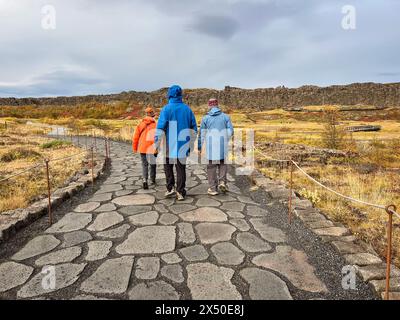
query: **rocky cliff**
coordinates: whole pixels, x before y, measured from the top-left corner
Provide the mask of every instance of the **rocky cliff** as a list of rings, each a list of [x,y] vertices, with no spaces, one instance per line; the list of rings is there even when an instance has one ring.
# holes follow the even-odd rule
[[[348,85],[338,85],[326,87],[308,86],[304,86],[297,88],[289,88],[283,87],[259,89],[243,89],[231,87],[227,87],[223,90],[205,89],[189,89],[185,90],[185,101],[193,106],[198,106],[206,103],[209,98],[213,97],[217,97],[223,105],[230,106],[234,108],[252,108],[260,110],[269,109],[280,107],[293,107],[309,105],[337,104],[340,105],[355,105],[359,104],[383,107],[400,107],[400,83],[379,84],[375,83],[356,83]],[[94,102],[109,103],[117,101],[127,101],[141,103],[159,107],[166,103],[166,93],[167,89],[164,88],[159,90],[151,92],[140,92],[132,91],[116,94],[45,98],[0,98],[0,105],[71,105],[83,103]]]

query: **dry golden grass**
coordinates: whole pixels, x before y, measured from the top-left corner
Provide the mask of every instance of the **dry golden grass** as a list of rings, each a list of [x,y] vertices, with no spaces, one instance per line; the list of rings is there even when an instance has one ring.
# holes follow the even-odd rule
[[[330,192],[318,186],[299,172],[297,170],[294,175],[294,189],[310,200],[333,220],[344,224],[349,227],[356,236],[372,244],[376,251],[383,257],[385,257],[386,244],[386,226],[388,217],[384,210],[377,209],[347,201]],[[400,191],[398,183],[398,174],[391,172],[380,171],[370,174],[361,174],[349,166],[326,165],[328,166],[317,166],[310,168],[305,168],[308,173],[319,181],[333,189],[354,198],[373,203],[385,205],[400,203]],[[270,168],[259,168],[263,173],[270,177],[288,182],[290,178],[290,173],[288,169]],[[400,220],[395,218],[394,239],[393,238],[394,252],[394,261],[400,266]]]
[[[81,152],[83,150],[67,144],[63,144],[49,148],[43,148],[42,145],[52,140],[36,135],[45,133],[48,129],[15,123],[10,123],[7,130],[0,129],[0,160],[2,155],[15,153],[15,150],[24,150],[28,156],[9,161],[0,161],[0,179],[21,171],[38,163],[43,163],[44,159],[53,159],[65,157]],[[12,179],[0,182],[0,212],[25,207],[31,202],[39,197],[47,193],[47,183],[44,166],[42,166]],[[82,167],[82,162],[85,156],[83,154],[70,160],[50,162],[50,173],[51,185],[53,190],[60,186],[78,170]],[[36,156],[29,156],[29,154],[33,154]]]

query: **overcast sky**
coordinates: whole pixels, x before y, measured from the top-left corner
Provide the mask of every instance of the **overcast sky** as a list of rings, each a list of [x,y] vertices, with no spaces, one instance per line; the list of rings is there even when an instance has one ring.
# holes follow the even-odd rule
[[[227,85],[246,88],[273,87],[279,86],[296,87],[307,84],[319,85],[344,84],[355,82],[400,82],[400,0],[148,0],[0,0],[0,96],[42,96],[75,95],[118,92],[126,90],[150,91],[176,83],[186,88],[204,87],[221,89]],[[342,7],[350,4],[356,8],[356,29],[342,29]],[[56,13],[56,29],[43,29],[42,25],[45,14],[41,12],[44,5],[53,5]]]

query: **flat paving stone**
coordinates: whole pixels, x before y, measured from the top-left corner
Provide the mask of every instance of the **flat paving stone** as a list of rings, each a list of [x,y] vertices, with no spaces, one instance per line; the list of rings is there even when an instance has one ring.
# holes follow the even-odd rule
[[[179,214],[196,209],[196,207],[192,205],[188,204],[176,204],[169,207],[169,210],[175,214]]]
[[[254,228],[260,235],[262,238],[270,242],[275,243],[286,242],[287,238],[285,234],[282,230],[270,226],[264,222],[264,219],[260,218],[251,218],[250,221]]]
[[[267,271],[256,268],[247,268],[240,271],[240,275],[249,285],[249,295],[252,300],[292,300],[292,297],[285,282],[278,277],[272,273]]]
[[[237,196],[238,201],[242,203],[249,204],[256,204],[250,197],[244,196],[238,195],[240,196]]]
[[[156,224],[159,217],[159,214],[155,211],[152,211],[148,212],[135,215],[129,217],[129,222],[134,225],[137,226],[155,225]]]
[[[365,251],[362,247],[351,242],[339,241],[333,241],[331,244],[342,254],[350,254],[361,253],[364,251]]]
[[[238,219],[246,218],[245,217],[242,213],[235,211],[226,211],[227,215],[231,218]]]
[[[86,213],[91,212],[100,207],[100,203],[98,202],[89,202],[87,203],[81,204],[76,207],[75,207],[74,211],[80,213]]]
[[[154,207],[155,210],[160,213],[167,213],[170,211],[164,206],[166,205],[160,204],[155,204]]]
[[[184,282],[183,270],[181,266],[178,264],[171,264],[173,265],[168,265],[164,266],[161,270],[161,275],[176,283],[180,283]]]
[[[71,263],[61,264],[50,267],[44,273],[40,272],[37,274],[16,293],[19,298],[30,298],[44,295],[49,293],[54,292],[67,287],[73,284],[78,280],[79,276],[84,269],[86,265],[85,263],[76,264]],[[56,280],[53,284],[51,280],[52,276],[56,277]],[[49,281],[45,280],[49,279]],[[46,284],[45,286],[42,284]]]
[[[142,283],[136,285],[130,290],[128,294],[130,300],[179,300],[180,296],[173,286],[164,281],[156,281],[152,282]]]
[[[168,264],[174,264],[179,263],[183,260],[177,255],[179,254],[173,253],[166,253],[168,254],[164,254],[161,256],[161,260]]]
[[[159,223],[165,225],[172,225],[176,223],[179,219],[176,215],[168,213],[164,213],[166,214],[162,214],[159,220]]]
[[[250,230],[250,226],[249,225],[246,221],[247,220],[241,219],[230,219],[229,222],[231,224],[237,228],[238,230],[243,231],[248,231]]]
[[[191,264],[186,267],[188,277],[187,280],[187,285],[190,289],[191,295],[194,300],[239,300],[242,298],[236,287],[232,284],[231,280],[234,274],[234,270],[209,263],[197,263],[195,264]]]
[[[229,202],[236,201],[237,199],[230,195],[226,194],[222,194],[220,193],[219,195],[215,196],[213,196],[213,200],[214,199],[221,202]]]
[[[119,190],[121,191],[116,191],[115,194],[116,197],[120,197],[132,194],[133,192],[133,190]]]
[[[35,265],[39,266],[54,265],[62,263],[71,262],[82,254],[82,250],[80,247],[76,246],[75,247],[71,247],[52,252],[48,254],[43,256],[35,261]]]
[[[160,268],[160,259],[157,257],[144,257],[139,259],[138,258],[135,272],[135,276],[139,279],[148,280],[155,279],[157,276],[159,272]]]
[[[199,223],[195,228],[199,236],[201,242],[205,244],[210,244],[223,241],[227,241],[231,240],[232,233],[236,231],[236,228],[231,225],[227,224],[219,223]]]
[[[130,228],[130,226],[129,224],[125,224],[116,228],[104,231],[97,233],[97,236],[100,237],[113,239],[122,238]]]
[[[0,264],[0,293],[2,293],[21,285],[25,283],[29,279],[33,272],[34,268],[19,263],[8,261]]]
[[[209,188],[208,184],[204,183],[190,189],[189,188],[188,194],[191,195],[207,195],[208,188]]]
[[[257,206],[248,206],[247,209],[247,215],[254,217],[264,217],[268,215],[268,211],[265,209],[261,208]]]
[[[112,241],[91,241],[89,242],[88,243],[88,252],[85,258],[86,261],[94,261],[101,260],[107,257],[110,251],[113,244]]]
[[[85,231],[72,231],[74,232],[67,233],[63,235],[64,239],[63,243],[61,244],[60,248],[65,248],[75,246],[82,243],[92,240],[92,236],[89,232]]]
[[[105,185],[100,188],[95,194],[95,195],[99,195],[100,194],[114,192],[118,191],[123,190],[123,187],[119,184],[112,184],[108,185]]]
[[[344,257],[347,263],[353,265],[365,266],[367,265],[378,264],[382,262],[382,260],[378,257],[372,254],[368,253],[358,253],[354,254],[348,254],[344,255]]]
[[[66,233],[83,229],[84,228],[92,221],[92,214],[86,213],[67,213],[65,216],[46,230],[46,233]]]
[[[128,206],[118,209],[118,213],[119,212],[124,215],[127,216],[135,215],[141,213],[148,212],[152,210],[152,207],[150,206]]]
[[[347,235],[350,233],[348,229],[347,228],[339,227],[327,227],[329,228],[314,229],[313,232],[321,236],[342,236]]]
[[[101,194],[95,195],[89,199],[89,202],[101,202],[110,201],[112,198],[112,193],[105,193]]]
[[[302,251],[297,250],[289,246],[276,246],[276,252],[268,254],[261,254],[252,259],[252,263],[258,266],[273,270],[285,276],[293,285],[302,290],[313,292],[327,292],[326,286],[316,276],[314,267],[308,263],[307,255]]]
[[[191,262],[197,261],[201,261],[206,260],[209,256],[209,254],[203,245],[193,245],[193,246],[187,247],[180,249],[180,253],[185,257],[185,259]]]
[[[194,243],[196,240],[196,236],[194,232],[192,224],[188,223],[178,223],[178,242],[185,245]]]
[[[221,206],[221,203],[218,201],[209,197],[202,197],[196,202],[196,206],[201,207],[217,207]]]
[[[233,211],[242,212],[246,205],[240,202],[234,201],[236,202],[224,202],[221,208],[223,210]]]
[[[379,264],[370,265],[362,266],[355,266],[357,271],[361,276],[363,280],[364,281],[377,280],[381,280],[386,278],[386,263],[383,263]],[[392,265],[391,266],[391,278],[400,278],[400,270],[396,267]]]
[[[244,260],[245,254],[239,249],[231,243],[229,242],[221,242],[216,244],[211,247],[211,251],[216,258],[219,264],[224,265],[237,265],[241,264]]]
[[[124,242],[115,248],[118,254],[147,254],[164,253],[172,251],[175,249],[175,241],[176,235],[174,226],[147,226],[138,228],[132,232]]]
[[[191,211],[180,214],[181,219],[185,221],[194,222],[222,222],[227,221],[227,216],[224,212],[217,208],[211,207],[202,207]]]
[[[124,220],[123,216],[118,213],[116,211],[112,212],[107,212],[101,213],[97,215],[94,221],[87,229],[91,231],[102,231],[107,229],[117,224],[118,224]]]
[[[51,235],[42,235],[36,237],[28,242],[26,245],[15,254],[12,257],[13,260],[20,261],[42,254],[46,253],[52,250],[58,246],[62,242]]]
[[[82,291],[90,293],[119,294],[125,293],[127,291],[134,261],[134,256],[125,256],[120,258],[109,259],[102,263],[93,274],[82,283],[81,288]]]
[[[118,208],[112,203],[107,203],[103,205],[102,205],[94,211],[97,212],[108,212],[116,210]]]
[[[249,232],[242,232],[237,234],[236,239],[236,240],[238,244],[244,251],[252,253],[270,251],[272,248],[268,243],[255,235]]]
[[[126,180],[127,178],[123,176],[118,176],[120,177],[111,177],[104,181],[104,185],[115,184],[117,184]]]
[[[155,202],[155,198],[153,195],[145,194],[134,194],[136,195],[131,195],[115,198],[112,202],[120,206],[141,205],[151,205]]]

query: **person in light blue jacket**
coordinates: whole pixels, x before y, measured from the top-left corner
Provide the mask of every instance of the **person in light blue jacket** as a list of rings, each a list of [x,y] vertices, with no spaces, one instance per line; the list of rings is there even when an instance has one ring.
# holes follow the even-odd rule
[[[186,183],[186,159],[189,155],[194,141],[197,135],[197,123],[193,112],[188,105],[183,103],[183,94],[180,86],[175,85],[169,88],[168,93],[169,103],[162,108],[158,121],[155,137],[155,144],[157,151],[163,138],[166,144],[166,161],[164,167],[167,183],[167,191],[165,196],[168,197],[176,194],[176,197],[179,201],[184,200],[186,193],[185,187]],[[175,180],[173,170],[174,163],[176,167],[177,174],[176,189],[175,186]]]
[[[225,193],[228,190],[227,185],[227,169],[226,159],[228,155],[228,151],[229,141],[233,135],[234,131],[230,117],[226,114],[222,112],[218,105],[218,99],[210,99],[208,103],[209,111],[203,118],[201,122],[199,139],[198,140],[198,150],[201,155],[204,143],[206,146],[206,157],[208,161],[207,170],[209,185],[208,194],[213,195],[218,195],[218,190]]]

